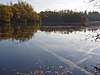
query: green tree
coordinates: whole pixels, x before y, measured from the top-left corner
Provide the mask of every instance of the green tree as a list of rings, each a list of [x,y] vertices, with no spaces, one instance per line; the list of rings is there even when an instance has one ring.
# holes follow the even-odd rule
[[[12,10],[10,7],[11,6],[4,5],[0,5],[0,21],[3,22],[10,22],[13,15]]]
[[[11,1],[10,5],[6,5],[0,4],[0,21],[3,22],[26,22],[24,23],[33,22],[39,22],[41,18],[40,17],[34,10],[31,5],[25,2],[23,2],[19,1],[18,3],[14,4],[13,5]]]
[[[62,10],[58,12],[52,11],[44,11],[40,12],[39,16],[40,15],[43,23],[44,22],[66,22],[70,23],[81,22],[81,21],[84,17],[85,20],[85,16],[86,17],[84,13],[80,12],[75,12],[71,10]]]
[[[16,4],[12,5],[12,8],[14,16],[13,17],[12,19],[15,23],[15,21],[22,22],[33,22],[40,21],[40,18],[38,14],[36,13],[32,7],[32,6],[25,2],[19,2]]]

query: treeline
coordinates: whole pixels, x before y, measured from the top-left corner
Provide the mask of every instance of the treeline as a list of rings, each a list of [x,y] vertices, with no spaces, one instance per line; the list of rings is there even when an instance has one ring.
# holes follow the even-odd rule
[[[31,5],[25,2],[21,2],[19,1],[18,3],[14,4],[12,2],[8,5],[0,4],[0,22],[39,22],[40,21],[40,17],[34,10]]]
[[[39,14],[41,18],[42,22],[70,22],[68,23],[72,22],[70,23],[75,22],[83,22],[87,20],[86,16],[84,12],[77,12],[70,10],[62,10],[57,12],[55,11],[41,11]]]
[[[88,20],[93,21],[100,21],[100,13],[96,11],[92,11],[94,12],[89,12],[87,13],[88,15],[87,14]]]
[[[88,12],[86,11],[82,12],[78,12],[70,10],[63,10],[59,11],[58,12],[56,11],[41,11],[39,14],[41,18],[42,22],[61,22],[65,23],[63,22],[72,23],[81,22],[81,23],[89,21],[100,21],[100,13],[96,11]]]
[[[63,10],[56,12],[58,11],[42,11],[39,13],[35,12],[31,5],[25,2],[18,1],[18,3],[13,4],[12,2],[9,4],[8,5],[0,4],[0,23],[5,22],[13,22],[11,23],[22,22],[26,23],[33,22],[41,22],[39,21],[46,22],[70,22],[68,23],[73,22],[83,22],[87,20],[86,17],[83,12],[77,12],[70,10]]]
[[[8,5],[0,4],[0,23],[5,22],[9,22],[14,23],[21,22],[28,23],[33,22],[33,23],[42,21],[43,22],[55,22],[60,23],[58,22],[63,23],[77,23],[75,22],[79,23],[82,22],[80,23],[87,22],[88,20],[91,21],[100,21],[100,13],[96,12],[97,11],[89,12],[87,14],[87,11],[83,12],[78,12],[70,10],[53,11],[42,11],[39,13],[38,13],[35,11],[34,11],[33,7],[29,4],[25,2],[18,1],[18,3],[13,4],[12,2],[9,4]]]

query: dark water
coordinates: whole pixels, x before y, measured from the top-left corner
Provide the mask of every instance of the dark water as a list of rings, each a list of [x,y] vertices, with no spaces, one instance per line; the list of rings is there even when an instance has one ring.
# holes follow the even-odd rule
[[[45,25],[41,26],[40,24],[29,25],[20,24],[22,25],[16,24],[17,25],[7,24],[2,24],[4,25],[0,25],[0,75],[100,75],[100,36],[98,35],[100,31],[100,26],[94,26],[84,27],[76,25],[71,26],[69,25],[64,26],[59,26]]]

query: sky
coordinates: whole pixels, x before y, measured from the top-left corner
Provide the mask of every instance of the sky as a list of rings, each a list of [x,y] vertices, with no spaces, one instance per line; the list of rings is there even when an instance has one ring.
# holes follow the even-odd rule
[[[96,10],[94,11],[99,11],[100,13],[100,10],[92,5],[93,4],[88,3],[88,0],[22,0],[20,1],[25,1],[32,5],[34,7],[35,11],[40,12],[40,11],[49,10],[54,10],[58,11],[59,10],[70,9],[76,11],[85,11],[86,10],[91,11]],[[14,3],[18,2],[18,0],[0,0],[0,3],[5,3],[3,4],[10,3],[12,1]]]

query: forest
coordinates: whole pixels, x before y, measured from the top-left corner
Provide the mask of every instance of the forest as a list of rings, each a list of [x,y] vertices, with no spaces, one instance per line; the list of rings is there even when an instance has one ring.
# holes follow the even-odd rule
[[[78,12],[70,10],[62,10],[57,12],[55,11],[41,11],[39,14],[41,18],[42,21],[45,22],[65,22],[72,23],[81,22],[94,21],[100,21],[100,13],[96,11],[87,12],[87,11],[82,12]]]
[[[37,13],[31,5],[26,2],[18,1],[18,3],[13,4],[12,2],[7,5],[3,4],[0,4],[0,23],[19,23],[17,22],[21,23],[19,22],[27,23],[34,22],[32,23],[39,22],[56,22],[60,23],[58,22],[63,23],[77,23],[81,22],[94,21],[100,21],[100,13],[96,11],[88,12],[87,11],[81,12],[74,11],[67,9],[69,10],[65,10],[55,11],[57,10],[52,11],[48,10],[49,11],[42,11],[38,13]]]
[[[72,23],[79,22],[83,22],[87,20],[86,15],[82,12],[78,12],[70,10],[62,10],[58,11],[41,11],[39,14],[41,18],[42,22],[65,22]]]

